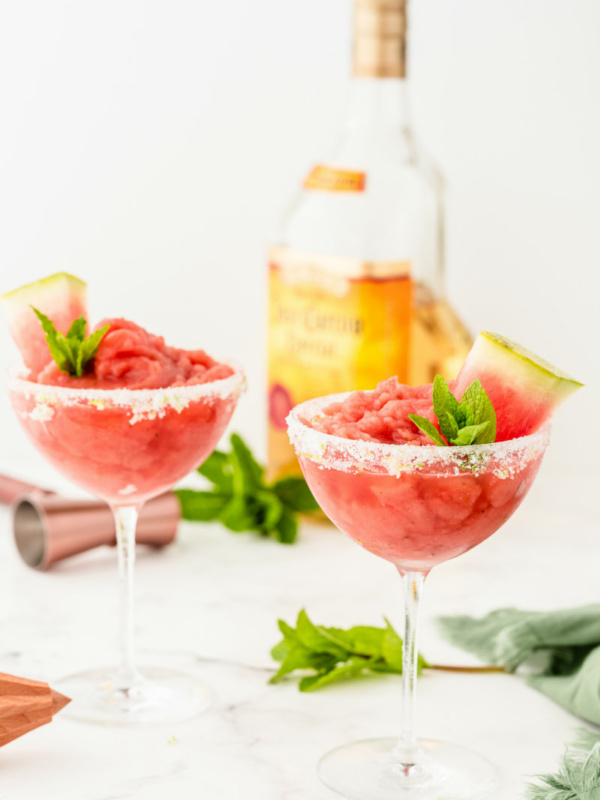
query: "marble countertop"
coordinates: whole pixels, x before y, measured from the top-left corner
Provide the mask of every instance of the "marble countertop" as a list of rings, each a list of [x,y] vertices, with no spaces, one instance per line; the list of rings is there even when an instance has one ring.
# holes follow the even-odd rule
[[[292,621],[303,606],[316,622],[330,625],[379,624],[384,614],[401,627],[400,583],[394,569],[356,547],[330,526],[304,526],[298,544],[288,547],[210,525],[183,524],[177,542],[162,553],[138,547],[136,628],[140,663],[173,666],[202,678],[212,689],[213,701],[209,710],[193,721],[143,729],[119,729],[91,726],[61,718],[5,746],[0,753],[0,800],[51,798],[90,800],[174,798],[178,800],[332,800],[335,796],[318,782],[314,765],[326,750],[352,739],[395,734],[399,724],[400,682],[398,676],[382,676],[336,685],[313,694],[299,694],[295,679],[273,687],[266,684],[273,667],[268,650],[278,639],[277,618]],[[548,610],[598,600],[599,520],[595,510],[598,478],[542,472],[525,504],[500,533],[470,553],[433,571],[427,583],[423,612],[420,648],[431,661],[461,664],[475,663],[439,639],[432,621],[440,613],[480,613],[505,605]],[[108,547],[82,555],[41,574],[28,568],[18,558],[11,539],[9,510],[0,508],[0,670],[51,682],[71,672],[116,661],[117,615],[116,552]],[[521,795],[527,776],[554,769],[563,746],[580,722],[526,685],[517,675],[429,673],[420,679],[419,733],[472,747],[493,761],[501,771],[501,784],[493,800],[514,800]]]

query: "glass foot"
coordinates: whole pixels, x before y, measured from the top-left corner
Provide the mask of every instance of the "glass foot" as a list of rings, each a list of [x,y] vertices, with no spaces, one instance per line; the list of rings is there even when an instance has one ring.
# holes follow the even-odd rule
[[[121,680],[117,668],[85,671],[68,677],[55,684],[57,690],[71,698],[72,702],[61,711],[61,716],[84,722],[120,726],[168,723],[177,722],[192,718],[207,708],[210,701],[210,691],[192,676],[162,668],[146,668],[132,680]]]
[[[498,777],[495,768],[484,758],[471,751],[455,745],[429,740],[420,741],[421,761],[406,773],[393,755],[398,743],[397,739],[382,738],[356,742],[336,748],[325,755],[318,764],[318,776],[327,787],[347,798],[354,800],[472,800],[489,795],[498,786]]]

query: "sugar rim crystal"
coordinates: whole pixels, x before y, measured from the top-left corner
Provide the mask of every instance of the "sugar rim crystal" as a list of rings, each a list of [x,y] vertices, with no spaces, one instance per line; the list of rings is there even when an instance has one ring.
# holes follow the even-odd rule
[[[476,475],[487,471],[491,463],[494,474],[501,478],[509,477],[544,450],[550,439],[550,423],[533,434],[505,441],[478,445],[441,447],[404,444],[387,444],[370,441],[349,439],[321,432],[311,427],[305,420],[317,421],[323,418],[322,409],[332,403],[341,402],[352,393],[348,392],[320,397],[297,405],[287,417],[289,437],[299,457],[310,459],[322,468],[346,471],[361,471],[396,476],[411,471],[427,470],[430,474],[437,467],[446,474],[454,472],[458,474],[464,473],[466,467]]]
[[[180,412],[191,403],[201,399],[226,399],[239,396],[245,387],[245,375],[239,366],[233,362],[225,360],[221,362],[234,369],[233,374],[224,378],[205,383],[152,389],[128,389],[76,388],[37,383],[27,379],[28,369],[22,365],[14,365],[8,369],[8,390],[29,397],[34,396],[37,405],[30,416],[41,421],[46,421],[52,418],[55,407],[84,403],[95,406],[99,411],[106,408],[123,407],[133,411],[132,424],[139,421],[163,416],[169,407]]]

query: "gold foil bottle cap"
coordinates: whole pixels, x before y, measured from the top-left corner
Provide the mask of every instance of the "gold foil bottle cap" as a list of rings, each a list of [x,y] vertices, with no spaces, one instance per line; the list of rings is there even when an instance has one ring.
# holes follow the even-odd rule
[[[406,74],[406,32],[407,28],[406,11],[406,0],[355,0],[354,35],[354,77],[386,78],[404,78]]]

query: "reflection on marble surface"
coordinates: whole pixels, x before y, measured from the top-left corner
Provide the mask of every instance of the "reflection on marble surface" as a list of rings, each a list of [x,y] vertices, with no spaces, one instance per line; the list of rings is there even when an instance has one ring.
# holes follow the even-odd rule
[[[273,687],[266,684],[272,668],[268,650],[278,640],[277,617],[291,621],[304,605],[316,622],[330,625],[379,624],[384,613],[398,624],[401,617],[399,581],[392,567],[363,552],[331,527],[305,527],[299,544],[289,547],[209,526],[185,525],[176,544],[161,553],[140,548],[137,576],[139,660],[190,671],[212,687],[213,704],[207,713],[188,723],[143,729],[124,730],[83,725],[59,718],[1,750],[0,800],[155,800],[197,800],[334,800],[316,778],[315,763],[327,749],[352,739],[395,734],[399,715],[400,683],[396,676],[373,677],[302,696],[293,680]],[[433,571],[425,593],[421,649],[433,662],[470,663],[469,657],[440,641],[431,620],[438,613],[481,613],[502,605],[547,609],[597,601],[597,544],[598,518],[592,503],[595,482],[542,474],[527,503],[499,534],[472,552]],[[0,512],[0,551],[3,575],[0,584],[0,670],[53,682],[66,673],[115,660],[114,623],[117,601],[114,554],[109,548],[85,554],[41,575],[22,565],[10,540],[8,510]],[[420,685],[419,729],[422,735],[450,740],[476,749],[499,766],[503,781],[493,800],[511,800],[520,795],[526,776],[553,769],[576,720],[511,675],[425,674]]]

